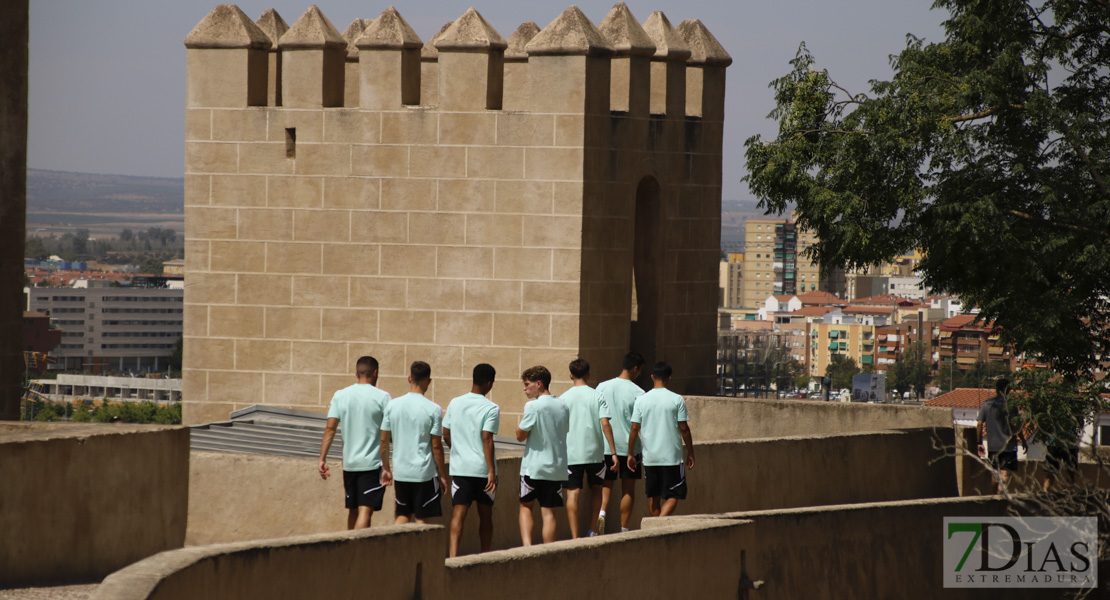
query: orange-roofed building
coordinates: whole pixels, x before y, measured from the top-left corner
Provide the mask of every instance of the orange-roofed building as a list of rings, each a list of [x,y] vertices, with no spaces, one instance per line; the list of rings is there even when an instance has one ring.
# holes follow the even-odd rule
[[[971,370],[978,361],[990,363],[994,366],[1009,371],[1014,369],[1014,357],[1010,349],[1000,342],[1000,332],[993,324],[977,321],[977,315],[956,315],[941,322],[938,327],[938,366],[953,364],[960,370]]]
[[[835,306],[845,304],[842,300],[833,294],[825,291],[813,291],[797,295],[803,306]]]

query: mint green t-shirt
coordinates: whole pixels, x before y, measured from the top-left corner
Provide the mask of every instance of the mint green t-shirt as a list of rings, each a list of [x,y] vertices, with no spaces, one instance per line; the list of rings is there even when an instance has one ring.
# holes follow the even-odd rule
[[[569,412],[564,402],[554,395],[544,395],[525,404],[524,411],[519,427],[521,430],[530,432],[525,444],[525,449],[521,464],[521,475],[540,480],[557,481],[567,481],[567,447],[566,440],[569,427]]]
[[[432,480],[436,475],[436,467],[432,454],[431,437],[442,435],[442,409],[434,403],[421,394],[411,392],[390,401],[386,408],[381,430],[391,432],[393,477],[395,481],[418,483]]]
[[[443,418],[443,428],[451,430],[451,441],[449,470],[451,476],[478,477],[487,477],[488,473],[482,441],[482,432],[498,433],[500,408],[481,394],[469,393],[451,400]],[[496,474],[496,460],[494,466]]]
[[[683,443],[677,423],[688,421],[687,408],[682,397],[664,388],[657,388],[649,391],[638,398],[634,405],[631,422],[641,424],[640,437],[643,442],[643,465],[648,466],[670,466],[683,464]]]
[[[390,394],[369,384],[354,384],[336,392],[333,396],[327,417],[339,419],[343,443],[343,468],[347,471],[371,471],[381,467],[380,448],[380,428],[384,415],[385,408],[390,401]]]
[[[643,389],[630,380],[622,379],[618,377],[604,382],[598,386],[597,391],[604,395],[609,406],[611,415],[610,420],[617,452],[621,456],[628,456],[628,443],[632,413],[636,399],[644,394]],[[631,454],[636,455],[642,453],[642,444],[638,439],[636,450]]]
[[[606,449],[606,443],[600,421],[601,418],[610,418],[610,410],[603,395],[587,385],[570,387],[560,398],[566,405],[569,411],[569,431],[567,437],[568,464],[572,465],[601,463]]]

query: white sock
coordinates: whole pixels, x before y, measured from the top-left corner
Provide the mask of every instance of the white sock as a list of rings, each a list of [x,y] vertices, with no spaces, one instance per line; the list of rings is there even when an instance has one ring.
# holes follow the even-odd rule
[[[605,517],[606,515],[606,511],[603,509],[602,508],[599,512],[599,517]]]
[[[621,527],[621,532],[628,532],[629,530],[629,529],[625,527]]]

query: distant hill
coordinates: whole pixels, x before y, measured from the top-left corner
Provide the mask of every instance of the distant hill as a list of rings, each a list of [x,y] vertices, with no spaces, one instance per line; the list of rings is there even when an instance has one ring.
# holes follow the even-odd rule
[[[94,174],[28,169],[27,176],[27,212],[142,214],[182,214],[184,205],[184,178],[163,178]]]

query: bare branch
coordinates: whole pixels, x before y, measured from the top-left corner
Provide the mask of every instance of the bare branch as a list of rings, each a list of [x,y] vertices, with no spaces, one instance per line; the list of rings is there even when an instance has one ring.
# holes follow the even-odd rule
[[[1006,109],[1010,109],[1019,110],[1024,109],[1024,105],[1016,104],[1004,104],[993,106],[983,111],[968,115],[964,115],[953,117],[945,117],[944,120],[951,122],[959,122],[975,120],[991,116]]]
[[[1110,237],[1110,232],[1099,230],[1077,225],[1055,221],[1051,221],[1031,214],[1013,209],[1009,209],[1007,212],[1021,219],[1051,227],[1066,229],[1079,232],[1097,235],[1104,237]]]

